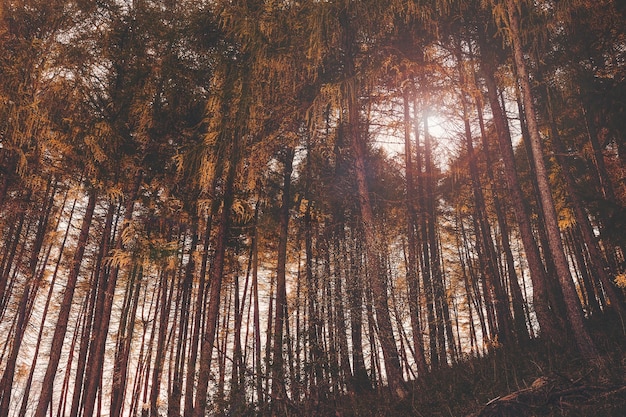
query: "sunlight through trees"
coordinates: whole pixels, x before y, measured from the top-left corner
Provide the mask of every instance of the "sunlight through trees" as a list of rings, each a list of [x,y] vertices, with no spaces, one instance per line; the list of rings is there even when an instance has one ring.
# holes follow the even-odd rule
[[[410,404],[441,375],[462,375],[457,370],[477,359],[520,355],[540,344],[550,351],[565,351],[602,375],[621,360],[606,348],[609,331],[593,328],[592,323],[614,323],[625,336],[626,210],[626,63],[625,6],[616,0],[524,1],[503,0],[425,1],[331,0],[140,1],[2,0],[0,14],[0,416],[78,416],[335,415],[334,407],[359,416],[359,400],[376,396],[394,404]]]

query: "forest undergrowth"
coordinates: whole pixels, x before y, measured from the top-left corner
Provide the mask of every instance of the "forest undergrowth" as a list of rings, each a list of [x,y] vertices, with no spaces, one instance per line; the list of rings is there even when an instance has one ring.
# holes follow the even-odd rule
[[[611,316],[600,316],[587,323],[605,362],[601,368],[584,360],[576,352],[571,342],[557,345],[538,339],[530,342],[523,348],[497,348],[484,357],[470,358],[446,368],[433,371],[423,379],[410,382],[410,395],[403,401],[393,400],[383,393],[370,392],[352,396],[347,396],[312,407],[308,404],[293,405],[293,415],[334,416],[502,417],[559,416],[577,417],[604,416],[623,417],[626,413],[626,334],[619,319]]]

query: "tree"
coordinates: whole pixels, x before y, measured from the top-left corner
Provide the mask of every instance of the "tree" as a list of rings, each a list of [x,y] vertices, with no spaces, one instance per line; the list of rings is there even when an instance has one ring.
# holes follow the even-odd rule
[[[498,98],[497,85],[495,75],[496,56],[495,51],[487,42],[487,34],[479,31],[478,36],[482,56],[480,62],[486,88],[487,97],[493,117],[493,125],[495,129],[503,164],[504,173],[512,201],[512,206],[514,210],[530,271],[530,275],[533,283],[533,302],[542,334],[555,342],[560,340],[561,331],[549,306],[546,270],[542,262],[538,246],[532,231],[529,212],[524,199],[515,167],[515,159],[511,142],[511,137],[509,127]]]
[[[283,352],[284,345],[283,340],[283,334],[288,313],[286,281],[287,247],[291,200],[290,186],[293,167],[294,149],[288,148],[283,151],[283,174],[282,201],[280,212],[279,235],[277,263],[276,294],[276,300],[275,305],[276,310],[274,326],[272,364],[272,397],[276,402],[277,412],[282,415],[284,411],[277,411],[283,407],[286,396],[284,363]]]
[[[537,123],[530,83],[522,48],[520,30],[520,19],[517,7],[512,0],[506,0],[509,33],[511,40],[515,65],[518,75],[530,138],[533,161],[535,165],[540,197],[551,255],[553,256],[560,284],[563,291],[568,319],[571,325],[577,345],[582,355],[588,359],[599,360],[598,352],[585,327],[578,297],[573,282],[561,239],[556,212],[543,157],[543,151]]]
[[[364,230],[365,238],[368,243],[366,250],[367,267],[371,281],[374,305],[376,310],[379,336],[385,362],[385,368],[392,393],[399,398],[404,398],[407,394],[404,384],[397,349],[393,335],[391,320],[387,300],[387,289],[385,273],[381,262],[380,255],[381,242],[374,228],[374,221],[366,178],[364,149],[361,134],[358,97],[359,87],[354,65],[355,55],[355,35],[349,8],[340,12],[339,18],[342,31],[342,45],[345,56],[344,62],[346,81],[344,86],[346,103],[348,115],[348,133],[354,160],[354,165],[361,218]]]

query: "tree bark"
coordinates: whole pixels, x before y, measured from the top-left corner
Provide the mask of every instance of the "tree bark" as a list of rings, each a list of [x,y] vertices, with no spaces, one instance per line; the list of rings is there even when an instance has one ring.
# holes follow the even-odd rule
[[[404,138],[405,160],[406,190],[406,203],[408,215],[406,224],[408,239],[408,256],[406,268],[407,280],[409,299],[409,307],[412,335],[413,348],[419,376],[427,375],[428,369],[425,357],[424,350],[419,313],[420,309],[419,297],[418,256],[417,252],[418,246],[417,231],[418,225],[416,208],[417,198],[415,194],[414,171],[412,160],[411,131],[410,103],[409,92],[407,89],[403,94],[404,118]]]
[[[572,279],[567,260],[565,256],[547,172],[543,158],[543,151],[534,108],[533,98],[530,86],[530,82],[523,53],[521,41],[519,17],[515,0],[506,0],[506,6],[509,23],[509,33],[511,40],[515,65],[517,70],[530,138],[533,160],[535,164],[537,179],[550,251],[554,259],[559,281],[563,292],[568,320],[572,328],[579,351],[586,359],[599,360],[599,355],[591,338],[585,327],[579,299]]]
[[[84,394],[83,411],[84,417],[92,417],[96,407],[96,399],[100,386],[104,361],[105,347],[107,338],[113,303],[114,294],[119,273],[119,266],[112,266],[108,274],[105,287],[101,289],[102,293],[96,313],[99,319],[94,321],[94,337],[93,341],[90,345],[90,353],[87,364],[87,386]],[[127,227],[132,218],[135,203],[144,174],[140,171],[135,176],[135,182],[126,202],[124,216],[123,229]],[[121,236],[124,232],[121,232],[116,244],[116,249],[121,250],[123,247]]]
[[[50,349],[49,360],[42,382],[42,388],[40,396],[34,416],[37,417],[45,417],[47,409],[52,398],[52,393],[54,385],[54,380],[60,359],[70,314],[73,297],[82,261],[87,244],[96,202],[96,192],[90,191],[86,209],[83,218],[76,249],[74,254],[60,308]]]
[[[191,243],[189,249],[189,254],[182,283],[180,305],[181,317],[180,315],[178,339],[176,346],[175,363],[173,380],[171,390],[168,401],[168,417],[179,417],[181,414],[181,406],[184,372],[184,367],[186,356],[189,330],[192,305],[193,279],[195,273],[196,265],[195,257],[199,238],[199,218],[198,213],[194,212],[191,219]],[[197,206],[192,209],[197,211]]]
[[[171,271],[161,271],[160,288],[161,288],[158,324],[158,328],[155,357],[152,372],[151,385],[149,401],[149,411],[150,417],[156,417],[159,415],[158,402],[160,395],[160,388],[165,358],[166,352],[166,339],[169,322],[169,317],[172,303],[173,293],[173,284],[168,283],[172,280]]]
[[[113,219],[116,207],[116,204],[110,203],[104,222],[104,229],[101,237],[99,249],[94,268],[92,272],[90,290],[86,298],[87,309],[83,321],[79,354],[77,362],[77,368],[74,380],[74,387],[70,412],[70,417],[77,417],[82,404],[81,401],[84,397],[86,369],[89,350],[91,343],[92,332],[94,328],[96,315],[95,311],[97,307],[98,299],[105,281],[105,269],[103,265],[104,256],[108,253],[113,225]]]
[[[200,356],[200,364],[195,402],[193,412],[193,417],[203,417],[205,413],[207,402],[208,385],[210,376],[212,351],[214,346],[219,315],[220,300],[227,242],[231,222],[230,213],[234,200],[235,182],[239,159],[239,132],[233,132],[232,138],[230,159],[222,197],[223,203],[219,218],[219,227],[215,239],[215,253],[213,263],[210,270],[209,295],[207,302],[206,326],[202,340]]]
[[[52,187],[50,181],[43,197],[43,209],[40,214],[38,221],[37,229],[31,250],[25,284],[20,299],[16,316],[17,319],[10,352],[5,364],[5,369],[0,382],[0,415],[8,415],[10,408],[10,401],[12,396],[14,377],[18,356],[24,337],[31,312],[40,284],[40,277],[37,273],[37,268],[39,257],[44,241],[53,204],[56,186]]]
[[[425,191],[422,155],[420,151],[419,130],[419,121],[420,119],[417,98],[414,101],[414,128],[417,154],[416,159],[416,168],[417,176],[416,180],[417,196],[419,207],[419,217],[418,240],[421,244],[421,254],[420,261],[426,306],[427,323],[429,334],[429,343],[430,361],[431,369],[435,369],[439,367],[439,357],[437,347],[437,335],[434,295],[430,257],[428,237],[426,198]]]
[[[271,408],[280,415],[284,408],[286,397],[284,360],[283,355],[283,335],[287,314],[286,271],[289,218],[289,213],[291,202],[291,177],[293,169],[293,160],[295,152],[291,147],[284,150],[284,156],[282,199],[280,213],[278,250],[277,257],[276,291],[273,343],[272,362],[272,395],[274,403]]]
[[[487,95],[493,117],[493,121],[499,145],[500,152],[503,162],[503,168],[510,195],[512,206],[514,211],[527,260],[533,287],[533,302],[539,325],[544,336],[555,342],[562,340],[562,333],[552,312],[549,307],[546,271],[542,262],[537,243],[532,232],[529,210],[525,202],[515,167],[515,160],[508,123],[498,100],[497,86],[495,80],[495,56],[488,46],[485,34],[481,32],[479,38],[482,55],[481,63],[485,84],[487,88]]]
[[[569,197],[576,221],[580,230],[586,248],[589,253],[589,260],[593,272],[599,278],[604,290],[608,296],[611,306],[620,318],[623,328],[626,318],[626,311],[618,294],[618,290],[614,286],[612,281],[606,272],[607,266],[605,259],[588,217],[583,208],[584,206],[576,190],[575,182],[570,169],[570,165],[565,152],[556,123],[552,107],[552,100],[550,92],[546,85],[546,102],[551,132],[552,140],[557,160],[561,168],[567,191]],[[592,293],[589,297],[595,297]]]
[[[511,324],[512,320],[508,298],[502,286],[502,278],[499,272],[497,255],[494,247],[491,229],[487,216],[486,205],[476,159],[477,155],[474,150],[472,133],[469,119],[468,100],[464,92],[467,81],[462,60],[461,48],[459,44],[457,53],[461,89],[460,100],[461,100],[464,123],[465,137],[465,143],[467,152],[472,191],[475,203],[476,219],[479,227],[477,232],[485,259],[484,263],[486,267],[483,272],[486,276],[489,288],[484,290],[489,291],[493,288],[495,299],[495,307],[497,318],[497,325],[496,330],[499,343],[506,344],[510,341],[512,334]]]
[[[441,260],[439,248],[439,240],[436,221],[437,219],[437,201],[434,184],[435,183],[434,162],[432,156],[432,142],[429,130],[427,111],[424,111],[423,117],[424,129],[424,180],[426,231],[426,236],[421,237],[427,241],[430,257],[430,261],[427,266],[431,271],[435,311],[437,319],[435,324],[437,345],[438,361],[439,366],[448,364],[446,345],[446,327],[449,321],[449,316],[447,300],[445,294],[443,269],[441,267]],[[454,340],[451,338],[447,341],[450,347],[454,345]]]
[[[360,129],[357,76],[354,64],[355,52],[355,34],[352,27],[352,21],[348,11],[344,9],[340,13],[339,19],[342,29],[342,44],[345,55],[345,69],[344,96],[347,106],[350,143],[353,154],[359,207],[366,241],[366,259],[371,280],[373,302],[376,313],[376,321],[378,325],[378,332],[384,359],[388,382],[393,396],[401,399],[406,397],[408,393],[405,387],[399,360],[398,351],[395,342],[389,309],[385,271],[381,264],[380,255],[381,242],[376,231],[366,176],[365,157],[365,151]]]

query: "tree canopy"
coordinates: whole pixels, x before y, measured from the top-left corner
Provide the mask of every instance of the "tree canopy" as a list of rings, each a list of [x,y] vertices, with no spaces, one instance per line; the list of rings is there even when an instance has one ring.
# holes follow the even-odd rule
[[[610,385],[624,407],[624,338],[626,334],[626,124],[626,5],[616,0],[313,1],[237,0],[232,1],[110,0],[1,0],[0,19],[0,416],[81,416],[328,415],[427,414],[428,394],[443,398],[446,389],[480,364],[506,365],[514,357],[536,365],[527,352],[547,352],[549,364],[567,356]],[[474,396],[449,413],[498,413],[488,397]],[[544,379],[513,398],[545,389]]]

